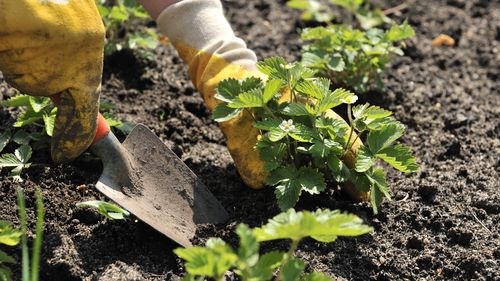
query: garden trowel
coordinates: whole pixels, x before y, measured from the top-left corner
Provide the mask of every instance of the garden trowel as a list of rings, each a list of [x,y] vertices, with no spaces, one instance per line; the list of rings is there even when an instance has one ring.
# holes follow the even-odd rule
[[[90,150],[103,161],[103,172],[96,185],[97,189],[141,220],[183,246],[191,246],[190,239],[194,237],[197,224],[209,223],[214,224],[225,222],[228,218],[227,212],[207,188],[187,166],[150,130],[142,124],[136,125],[124,142],[120,143],[110,130],[104,118],[99,114],[98,123],[98,134]]]

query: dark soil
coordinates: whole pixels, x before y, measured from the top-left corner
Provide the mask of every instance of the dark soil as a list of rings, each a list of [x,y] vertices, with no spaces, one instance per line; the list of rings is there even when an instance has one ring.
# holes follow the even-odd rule
[[[309,262],[309,269],[321,271],[341,280],[500,280],[500,195],[499,191],[500,153],[500,67],[500,7],[497,1],[480,0],[412,1],[410,7],[394,17],[401,20],[407,17],[418,35],[410,41],[404,57],[396,58],[385,80],[388,89],[384,92],[371,94],[368,101],[395,111],[395,116],[409,127],[402,141],[412,147],[421,165],[420,173],[408,175],[391,172],[388,179],[392,187],[393,201],[384,203],[378,216],[373,216],[368,204],[353,204],[345,197],[333,192],[303,199],[297,209],[336,208],[357,214],[376,229],[372,234],[353,239],[340,239],[331,245],[307,241],[300,245],[298,255]],[[177,245],[140,222],[107,221],[93,211],[74,207],[77,202],[93,199],[105,199],[92,188],[100,173],[99,163],[86,154],[70,165],[60,166],[50,164],[47,148],[36,151],[33,163],[41,164],[27,170],[23,176],[26,180],[22,183],[14,183],[3,170],[0,176],[0,219],[17,222],[15,191],[18,186],[26,190],[31,219],[33,215],[34,187],[42,188],[46,207],[46,220],[41,272],[43,280],[176,280],[183,275],[182,262],[171,253]],[[115,111],[121,119],[135,123],[143,123],[153,129],[206,184],[229,212],[231,219],[227,225],[200,227],[199,244],[210,236],[219,236],[235,245],[236,239],[233,230],[240,221],[256,227],[279,212],[271,190],[253,191],[243,184],[224,145],[224,138],[188,78],[186,69],[171,46],[162,46],[157,49],[155,62],[145,62],[130,53],[120,52],[106,60],[103,88],[103,96],[117,105]],[[285,7],[283,1],[265,0],[233,0],[224,2],[228,16],[235,30],[261,58],[278,55],[290,60],[299,58],[300,43],[295,28],[302,26],[297,13]],[[441,33],[451,35],[458,43],[453,47],[432,47],[431,40]],[[0,131],[13,124],[15,112],[2,108],[0,112]],[[2,84],[0,88],[0,100],[13,95],[13,90]],[[283,248],[286,243],[267,243],[264,249]],[[10,253],[20,260],[19,249],[9,249]],[[19,266],[14,266],[15,278],[19,280]],[[400,3],[394,0],[387,7]]]

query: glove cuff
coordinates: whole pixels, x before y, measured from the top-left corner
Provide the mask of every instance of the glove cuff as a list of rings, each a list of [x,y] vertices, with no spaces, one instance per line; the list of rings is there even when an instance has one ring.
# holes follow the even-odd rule
[[[232,30],[230,25],[224,16],[222,5],[219,0],[184,0],[171,5],[166,9],[157,17],[157,24],[160,31],[167,36],[177,49],[189,47],[194,50],[214,55],[230,64],[235,64],[243,67],[249,70],[256,70],[255,65],[257,58],[254,52],[248,49],[244,41],[236,36]],[[189,64],[193,58],[186,53],[179,52],[182,58]]]

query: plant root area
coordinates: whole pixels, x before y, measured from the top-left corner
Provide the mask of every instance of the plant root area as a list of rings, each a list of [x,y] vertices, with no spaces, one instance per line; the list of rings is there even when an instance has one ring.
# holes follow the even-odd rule
[[[500,194],[499,189],[500,141],[500,7],[497,1],[479,0],[454,0],[424,1],[410,0],[407,8],[392,16],[399,21],[408,19],[418,35],[409,41],[404,56],[395,58],[385,77],[386,91],[367,93],[361,100],[393,110],[396,118],[408,126],[402,141],[413,149],[421,167],[418,173],[403,175],[393,171],[387,175],[394,199],[381,205],[381,214],[374,216],[368,203],[353,203],[333,186],[324,194],[302,198],[296,209],[330,208],[355,213],[376,230],[371,234],[356,238],[341,238],[330,245],[307,240],[300,244],[297,255],[308,262],[307,270],[323,271],[338,280],[500,280]],[[23,173],[24,182],[13,182],[5,168],[0,174],[0,219],[12,221],[18,226],[15,190],[20,187],[26,191],[30,230],[34,229],[34,188],[42,188],[46,210],[41,269],[41,280],[179,280],[185,273],[182,261],[171,252],[177,245],[140,221],[109,221],[90,209],[75,208],[77,202],[104,198],[94,187],[101,171],[100,162],[87,153],[69,165],[56,165],[51,162],[47,145],[34,151],[33,166]],[[117,105],[112,111],[119,119],[148,126],[196,173],[222,203],[230,215],[230,221],[224,225],[203,225],[199,229],[195,244],[204,243],[208,237],[217,236],[236,246],[238,241],[234,231],[239,222],[258,227],[279,212],[272,189],[251,190],[241,181],[225,145],[224,137],[189,80],[186,68],[171,45],[162,45],[155,50],[154,61],[144,61],[130,52],[122,51],[106,58],[102,94],[104,99]],[[266,0],[223,0],[227,16],[238,36],[242,37],[261,59],[272,56],[282,56],[289,60],[299,59],[301,42],[296,30],[305,26],[297,12],[286,7],[284,1]],[[0,131],[11,127],[18,113],[14,109],[0,108]],[[441,33],[455,38],[456,46],[432,46],[431,41]],[[262,250],[285,249],[288,245],[287,240],[263,244]],[[13,96],[14,91],[3,82],[0,86],[0,101]],[[1,247],[20,261],[20,248]],[[13,265],[15,280],[20,280],[20,265]],[[384,8],[396,7],[400,1],[385,1]],[[11,145],[6,150],[11,153],[15,148]],[[237,278],[228,274],[228,281]]]

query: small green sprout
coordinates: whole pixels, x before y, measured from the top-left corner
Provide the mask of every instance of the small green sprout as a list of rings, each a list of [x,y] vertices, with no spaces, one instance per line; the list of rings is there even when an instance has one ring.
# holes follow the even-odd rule
[[[222,102],[214,109],[212,118],[220,123],[231,119],[242,113],[250,114],[255,121],[253,126],[261,131],[256,146],[264,163],[264,169],[269,174],[264,183],[274,187],[279,206],[283,211],[294,207],[303,192],[311,194],[318,194],[324,191],[329,184],[349,181],[355,184],[358,190],[371,193],[371,202],[374,213],[378,212],[377,205],[383,197],[390,198],[384,170],[375,166],[378,160],[382,160],[402,172],[415,172],[418,168],[410,149],[403,145],[394,143],[404,134],[404,125],[394,119],[391,112],[369,104],[353,106],[359,98],[351,92],[342,88],[332,89],[331,83],[327,78],[317,77],[314,71],[300,63],[287,63],[283,58],[275,57],[258,63],[259,70],[269,78],[266,82],[253,77],[240,81],[233,79],[223,80],[218,84],[216,98]],[[347,166],[343,161],[361,136],[367,140],[356,157],[356,165]],[[334,118],[330,110],[347,103],[348,123],[340,118]]]
[[[158,46],[158,36],[153,28],[141,27],[135,23],[138,21],[145,21],[149,19],[149,15],[136,0],[114,0],[110,6],[109,1],[103,0],[97,0],[97,6],[106,28],[106,35],[105,54],[109,55],[117,51],[124,49],[130,49],[134,50],[141,56],[151,60],[154,54],[150,51]]]
[[[203,276],[219,280],[223,280],[225,272],[232,270],[244,281],[264,281],[272,279],[275,271],[279,269],[280,280],[288,281],[309,280],[322,281],[333,280],[329,277],[319,272],[303,273],[307,263],[293,256],[301,240],[307,237],[326,243],[333,242],[340,236],[358,236],[374,231],[371,227],[363,224],[360,218],[354,215],[340,213],[339,211],[321,210],[314,212],[305,211],[299,213],[292,209],[278,215],[272,219],[265,225],[259,228],[251,229],[245,224],[238,225],[236,232],[239,237],[239,246],[236,250],[219,238],[209,238],[204,247],[200,246],[175,249],[175,254],[186,261],[186,270],[188,274],[184,280],[202,280]],[[260,252],[260,243],[266,241],[277,240],[280,239],[288,239],[292,240],[290,248],[287,252],[273,251],[262,254]]]
[[[100,201],[94,200],[96,201],[91,201],[81,202],[76,204],[77,207],[91,207],[96,209],[98,213],[111,220],[124,220],[129,219],[130,215],[130,213],[122,208],[114,204],[102,201]]]
[[[402,49],[405,45],[403,41],[414,36],[414,29],[405,21],[402,25],[394,25],[386,32],[374,28],[364,31],[341,25],[331,25],[324,27],[306,28],[301,33],[301,38],[309,43],[303,46],[302,57],[302,63],[306,66],[319,71],[321,75],[332,80],[335,85],[342,86],[352,89],[358,93],[363,93],[369,90],[374,83],[379,90],[383,87],[381,76],[391,60],[392,55],[403,55]]]

